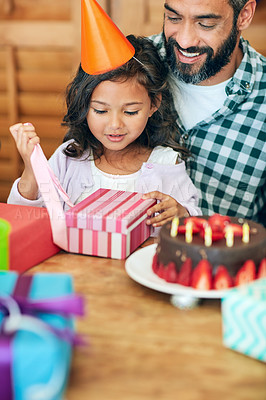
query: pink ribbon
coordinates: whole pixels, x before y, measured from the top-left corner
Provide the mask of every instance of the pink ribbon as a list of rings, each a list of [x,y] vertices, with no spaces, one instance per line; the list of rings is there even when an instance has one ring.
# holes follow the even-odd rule
[[[63,199],[71,208],[74,205],[71,203],[67,194],[61,186],[49,165],[47,160],[39,144],[38,143],[35,147],[31,156],[31,162],[35,177],[41,194],[47,209],[49,215],[54,243],[63,249],[68,251],[67,229],[65,216],[63,208],[59,198],[58,192]]]

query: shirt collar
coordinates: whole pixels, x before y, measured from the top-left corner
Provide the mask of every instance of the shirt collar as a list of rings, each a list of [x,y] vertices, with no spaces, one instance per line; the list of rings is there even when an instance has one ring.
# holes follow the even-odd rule
[[[256,54],[254,50],[249,46],[248,42],[241,37],[239,46],[240,46],[242,50],[244,55],[242,59],[241,63],[230,81],[227,86],[226,90],[227,94],[239,93],[239,90],[243,95],[250,93],[253,89],[255,83],[256,69]]]

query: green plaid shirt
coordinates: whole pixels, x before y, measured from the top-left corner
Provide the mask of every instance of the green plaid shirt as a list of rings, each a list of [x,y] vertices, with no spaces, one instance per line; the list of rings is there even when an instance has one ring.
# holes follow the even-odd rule
[[[198,189],[200,198],[199,203],[203,213],[208,215],[216,213],[247,218],[261,223],[266,224],[266,140],[266,59],[252,48],[242,37],[240,42],[244,55],[243,60],[232,78],[226,86],[227,97],[222,108],[206,119],[197,124],[193,128],[186,131],[179,120],[177,121],[185,144],[191,152],[192,156],[187,163],[187,170],[193,182]],[[162,34],[150,36],[164,60],[165,51]],[[176,91],[173,96],[179,96]]]

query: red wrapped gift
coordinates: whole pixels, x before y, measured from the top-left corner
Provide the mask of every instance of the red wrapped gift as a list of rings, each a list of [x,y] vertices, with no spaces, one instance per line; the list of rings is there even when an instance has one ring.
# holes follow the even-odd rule
[[[10,224],[10,230],[6,230],[7,240],[1,239],[2,243],[6,242],[7,244],[6,248],[7,254],[4,254],[5,249],[1,247],[0,258],[0,270],[15,270],[21,273],[55,254],[61,250],[53,241],[49,216],[46,208],[13,205],[2,203],[0,203],[0,219]]]

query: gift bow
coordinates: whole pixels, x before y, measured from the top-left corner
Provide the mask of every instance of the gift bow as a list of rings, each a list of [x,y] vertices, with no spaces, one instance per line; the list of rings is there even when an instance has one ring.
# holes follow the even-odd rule
[[[32,300],[25,298],[17,296],[10,296],[15,302],[20,310],[21,314],[34,315],[39,312],[44,313],[54,313],[63,315],[67,317],[76,316],[84,316],[84,308],[83,299],[81,296],[73,295],[68,296],[60,297],[52,299],[45,299],[37,301]],[[60,339],[69,341],[71,344],[75,345],[84,344],[84,342],[80,335],[78,335],[71,330],[67,328],[63,329],[59,329],[51,326],[47,323],[47,328],[59,337]],[[6,310],[4,299],[0,297],[0,311]],[[3,325],[6,323],[3,321]]]
[[[34,300],[26,298],[19,296],[12,296],[19,306],[22,313],[42,312],[63,314],[66,316],[84,316],[84,305],[83,298],[80,296],[71,294],[66,296],[39,300]]]
[[[38,312],[52,313],[61,314],[67,317],[76,315],[80,316],[84,315],[84,304],[82,296],[70,295],[62,297],[37,300],[31,300],[27,298],[28,293],[32,278],[28,276],[20,276],[17,281],[16,288],[11,296],[0,297],[0,309],[4,314],[4,319],[0,328],[0,378],[1,400],[13,400],[12,377],[11,367],[13,358],[12,353],[12,340],[15,332],[21,329],[31,331],[37,333],[43,330],[46,336],[56,336],[75,345],[81,344],[85,344],[84,340],[70,329],[59,329],[51,326],[47,323],[38,319],[34,315]],[[47,384],[45,392],[45,387],[39,388],[44,394],[46,400],[53,397],[55,393],[62,389],[61,383],[63,384],[64,378],[62,375],[60,379],[52,377],[50,384]],[[17,295],[20,291],[21,286],[24,291],[22,289],[21,295]],[[32,398],[34,398],[35,394],[34,389]],[[58,382],[54,386],[54,381]]]

